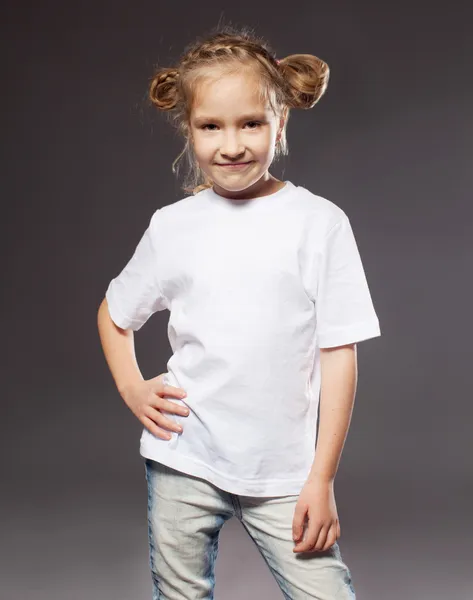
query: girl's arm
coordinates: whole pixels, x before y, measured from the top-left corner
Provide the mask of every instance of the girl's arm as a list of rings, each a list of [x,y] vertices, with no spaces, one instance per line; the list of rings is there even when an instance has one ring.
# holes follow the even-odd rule
[[[118,390],[125,403],[144,426],[155,436],[164,439],[170,439],[169,430],[182,432],[182,428],[172,419],[164,415],[162,411],[188,417],[189,411],[186,407],[166,399],[169,395],[182,400],[186,394],[183,389],[165,384],[162,378],[163,374],[148,380],[144,380],[136,360],[134,341],[134,329],[120,329],[111,318],[105,297],[98,310],[98,329],[105,357]]]
[[[321,373],[321,387],[319,425],[314,461],[307,481],[316,479],[330,482],[334,481],[343,448],[351,420],[357,384],[357,348],[355,343],[333,348],[320,349]]]
[[[122,398],[127,388],[136,384],[144,380],[136,360],[134,341],[134,332],[130,329],[122,329],[116,325],[112,320],[109,313],[107,300],[104,298],[98,310],[97,320],[100,339],[107,363],[118,390]]]

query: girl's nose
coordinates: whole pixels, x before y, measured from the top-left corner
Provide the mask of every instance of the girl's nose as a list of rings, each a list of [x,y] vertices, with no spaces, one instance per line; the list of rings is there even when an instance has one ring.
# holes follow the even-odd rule
[[[238,136],[233,134],[230,134],[225,136],[224,140],[221,147],[220,152],[223,155],[230,158],[235,159],[244,154],[245,150],[244,146],[241,142]]]

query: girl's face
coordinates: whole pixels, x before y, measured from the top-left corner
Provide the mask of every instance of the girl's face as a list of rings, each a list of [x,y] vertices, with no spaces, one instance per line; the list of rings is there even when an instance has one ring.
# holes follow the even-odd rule
[[[232,198],[248,198],[269,193],[277,180],[268,173],[268,169],[274,158],[276,138],[284,123],[284,119],[276,117],[269,106],[265,106],[255,92],[258,83],[246,73],[242,72],[202,82],[199,86],[191,112],[190,129],[195,155],[201,168],[214,183],[214,190],[222,196]]]

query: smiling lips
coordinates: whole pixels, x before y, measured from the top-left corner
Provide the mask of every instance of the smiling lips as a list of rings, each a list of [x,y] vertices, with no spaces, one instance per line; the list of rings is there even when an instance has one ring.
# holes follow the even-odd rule
[[[217,165],[231,170],[240,170],[251,164],[252,160],[248,162],[242,163],[223,163]]]

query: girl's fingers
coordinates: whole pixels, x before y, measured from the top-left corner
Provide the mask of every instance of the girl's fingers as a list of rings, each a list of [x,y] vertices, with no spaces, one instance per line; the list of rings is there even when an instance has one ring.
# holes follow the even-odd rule
[[[142,416],[141,421],[146,428],[155,436],[161,439],[168,440],[172,438],[171,434],[156,426],[156,425],[148,416]]]
[[[180,425],[171,419],[165,416],[158,410],[156,410],[151,407],[145,407],[145,415],[158,426],[172,431],[181,432]]]
[[[152,402],[151,407],[160,411],[162,410],[169,413],[176,414],[184,416],[188,416],[189,410],[187,407],[172,401],[165,399],[161,397],[155,397]]]
[[[314,546],[314,550],[320,551],[324,548],[330,528],[330,527],[324,525],[320,530],[318,537]]]
[[[170,385],[165,385],[163,388],[162,395],[165,396],[170,396],[178,398],[182,398],[186,396],[186,395],[185,391],[180,388],[175,387]]]
[[[309,525],[305,524],[305,526],[303,534],[297,543],[295,549],[300,552],[312,551],[317,540],[320,536],[320,531],[321,525],[315,523],[311,525],[309,519]]]
[[[334,525],[332,525],[328,532],[326,542],[324,546],[322,551],[325,551],[332,547],[336,541],[337,537],[336,533],[338,528]]]

